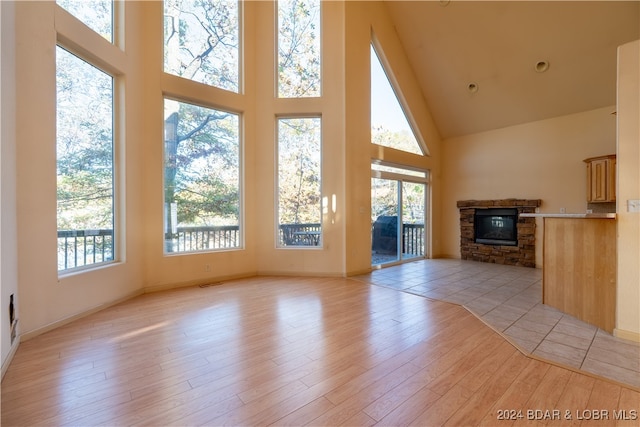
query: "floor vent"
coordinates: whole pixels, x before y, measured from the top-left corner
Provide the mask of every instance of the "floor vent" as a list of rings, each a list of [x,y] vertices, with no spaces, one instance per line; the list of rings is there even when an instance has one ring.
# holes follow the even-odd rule
[[[202,284],[198,286],[201,288],[205,288],[215,286],[221,285],[224,283],[222,282],[214,282],[216,283],[212,283]]]

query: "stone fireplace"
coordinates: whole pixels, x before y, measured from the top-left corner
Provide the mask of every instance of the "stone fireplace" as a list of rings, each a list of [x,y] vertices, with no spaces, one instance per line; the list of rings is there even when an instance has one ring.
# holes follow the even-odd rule
[[[533,213],[541,204],[541,200],[515,199],[503,199],[499,200],[474,200],[458,201],[457,205],[460,211],[460,228],[461,234],[460,247],[462,259],[501,264],[529,267],[535,267],[535,229],[536,225],[535,218],[524,218],[519,215],[525,213]],[[476,237],[476,225],[486,223],[491,212],[495,213],[493,223],[501,226],[515,220],[517,235],[508,242],[500,239],[494,241]],[[506,211],[514,213],[508,216]],[[477,210],[480,215],[476,216]]]

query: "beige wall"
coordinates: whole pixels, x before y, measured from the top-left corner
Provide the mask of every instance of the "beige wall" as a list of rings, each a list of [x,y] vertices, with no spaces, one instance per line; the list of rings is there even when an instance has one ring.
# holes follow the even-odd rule
[[[627,211],[627,200],[640,200],[640,110],[639,106],[640,92],[640,40],[620,47],[618,51],[618,89],[617,108],[618,130],[617,148],[618,152],[617,164],[618,184],[617,192],[618,232],[617,323],[614,333],[620,337],[640,341],[640,213]]]
[[[244,91],[238,94],[186,83],[182,79],[162,74],[162,2],[126,2],[125,53],[76,22],[53,2],[16,2],[17,43],[20,47],[16,55],[16,151],[17,231],[17,264],[22,338],[31,337],[86,313],[142,292],[261,274],[343,275],[370,270],[370,163],[372,157],[432,169],[434,180],[439,179],[438,136],[427,108],[382,3],[323,2],[323,26],[323,51],[323,94],[321,98],[287,100],[274,98],[274,6],[272,2],[244,2]],[[117,76],[118,92],[124,95],[117,133],[120,138],[118,156],[120,242],[124,242],[118,261],[102,267],[58,276],[56,254],[56,230],[55,75],[55,53],[56,39],[81,52],[98,52],[91,58]],[[166,256],[163,252],[162,126],[163,94],[212,107],[229,109],[242,115],[245,246],[239,250]],[[275,198],[275,126],[278,115],[322,115],[323,125],[323,196],[330,202],[323,216],[323,244],[322,248],[276,249]],[[406,102],[415,114],[410,119],[421,131],[432,157],[408,156],[395,150],[373,150],[369,140],[369,48],[372,26]],[[436,190],[432,192],[431,206],[438,206]],[[430,215],[437,218],[437,208]],[[438,227],[433,235],[440,236]]]
[[[199,102],[210,99],[211,104],[229,106],[244,115],[244,202],[245,250],[185,255],[164,256],[162,252],[162,234],[161,147],[154,142],[162,138],[162,130],[154,121],[161,113],[159,100],[162,93],[183,96],[191,90],[182,80],[161,74],[161,8],[145,5],[144,42],[147,46],[158,45],[144,54],[146,114],[143,118],[145,122],[144,206],[145,266],[145,289],[149,290],[257,274],[282,274],[339,276],[370,270],[370,171],[371,149],[369,130],[369,49],[372,27],[377,28],[381,45],[394,55],[388,61],[394,65],[398,83],[408,95],[405,100],[417,114],[414,121],[422,130],[431,151],[437,154],[438,136],[416,82],[382,4],[359,2],[356,13],[350,15],[345,11],[353,6],[350,2],[323,2],[323,26],[332,30],[323,32],[322,50],[331,54],[324,55],[322,97],[310,99],[277,99],[274,94],[275,68],[275,10],[273,2],[244,2],[245,39],[244,48],[245,91],[242,95],[211,89],[204,99],[200,87],[190,98]],[[323,240],[322,248],[277,248],[275,157],[276,119],[288,115],[320,115],[323,123],[322,196],[328,202],[322,218]],[[388,151],[377,156],[437,169],[436,159],[410,158]],[[205,271],[204,264],[211,264],[215,277]],[[360,57],[351,68],[346,62]]]
[[[1,304],[0,308],[1,328],[1,352],[2,374],[6,371],[11,355],[17,348],[18,340],[14,341],[12,346],[9,318],[9,306],[10,296],[14,295],[14,304],[17,304],[18,288],[17,261],[16,252],[17,238],[16,227],[17,219],[15,207],[16,203],[15,134],[15,119],[14,114],[16,97],[14,88],[15,78],[15,69],[13,65],[15,61],[14,35],[15,31],[14,18],[14,3],[0,2],[0,158],[0,278]]]
[[[340,2],[322,2],[322,19],[323,23],[322,42],[322,97],[313,99],[279,99],[274,96],[275,67],[275,8],[272,2],[256,2],[256,30],[255,39],[261,43],[256,52],[256,61],[261,71],[255,75],[256,116],[255,131],[258,138],[255,143],[256,177],[254,238],[258,248],[257,269],[260,274],[291,274],[340,276],[344,274],[344,214],[345,210],[344,179],[345,164],[344,151],[345,142],[344,127],[344,40],[344,4]],[[318,115],[322,117],[322,196],[325,202],[322,218],[322,247],[296,248],[276,248],[276,163],[276,144],[275,140],[277,117],[300,115]]]
[[[638,125],[640,115],[638,111],[639,41],[619,48],[618,105],[580,113],[447,140],[443,142],[443,226],[446,239],[442,249],[445,256],[459,258],[459,216],[455,201],[471,199],[531,198],[542,199],[541,212],[559,212],[560,208],[565,208],[567,212],[586,212],[586,177],[584,159],[593,156],[617,153],[618,192],[617,199],[618,252],[617,319],[615,335],[640,342],[640,313],[638,309],[640,298],[640,214],[627,212],[627,199],[640,199],[640,176],[637,168],[640,163],[640,131]],[[542,268],[542,223],[538,219],[536,258],[537,265]],[[617,115],[610,114],[617,109]]]
[[[612,106],[591,111],[450,139],[443,142],[443,225],[445,239],[442,253],[448,257],[460,258],[459,243],[460,235],[458,210],[455,203],[459,200],[474,200],[516,198],[542,200],[540,212],[558,212],[564,207],[567,213],[586,213],[586,167],[582,160],[589,157],[616,153],[616,117],[611,114],[616,108]],[[537,227],[536,263],[539,267],[542,262],[542,224],[540,220]]]
[[[142,291],[142,260],[138,237],[141,223],[139,193],[142,178],[136,165],[142,163],[141,152],[136,146],[145,136],[134,119],[129,120],[120,128],[127,141],[119,155],[120,174],[122,195],[126,195],[127,210],[122,209],[119,219],[127,232],[117,236],[127,242],[121,262],[79,273],[59,276],[57,271],[56,234],[56,159],[55,136],[56,123],[55,54],[56,38],[75,40],[74,48],[80,50],[91,48],[113,62],[110,72],[127,74],[126,109],[143,109],[142,96],[137,84],[143,77],[128,72],[137,53],[132,45],[128,56],[83,26],[77,25],[57,10],[54,2],[16,2],[16,71],[15,87],[17,100],[15,109],[17,193],[17,246],[20,331],[24,338],[91,310]],[[132,8],[131,19],[127,21],[127,30],[133,31],[136,21],[135,8]]]
[[[54,2],[16,2],[17,41],[15,90],[18,95],[15,111],[17,219],[17,269],[21,327],[24,337],[36,335],[71,318],[141,292],[257,274],[348,275],[370,270],[370,163],[373,158],[430,169],[430,212],[432,241],[429,256],[458,256],[457,200],[474,198],[533,197],[543,199],[543,211],[585,211],[584,157],[615,152],[615,119],[607,108],[446,141],[442,143],[382,2],[323,2],[324,22],[323,49],[332,53],[325,55],[323,95],[320,99],[282,100],[274,98],[273,6],[271,2],[245,2],[245,92],[238,94],[186,85],[178,78],[162,75],[162,11],[160,2],[127,2],[126,34],[138,36],[127,39],[126,55],[58,12]],[[119,132],[123,141],[119,158],[120,173],[123,255],[119,262],[89,271],[58,277],[56,255],[55,129],[55,37],[78,41],[77,48],[89,47],[110,58],[123,86],[127,115]],[[245,245],[242,250],[171,256],[163,255],[162,226],[162,94],[233,110],[243,115],[244,161],[243,168]],[[323,248],[281,249],[275,248],[275,125],[277,115],[318,114],[323,117],[323,196],[336,201],[323,216]],[[369,112],[369,46],[373,30],[403,98],[414,114],[409,118],[420,131],[431,156],[415,156],[370,145]],[[3,305],[5,289],[5,218],[3,205],[2,253]],[[506,160],[506,169],[501,171],[492,166],[496,157]],[[5,171],[5,127],[3,121],[3,175]],[[513,174],[505,184],[497,182],[507,171]]]
[[[245,3],[244,15],[247,25],[243,47],[245,57],[246,83],[244,93],[234,93],[203,85],[194,84],[177,77],[163,74],[163,11],[161,2],[141,2],[135,6],[141,11],[137,22],[142,30],[135,33],[135,40],[140,46],[141,57],[133,71],[141,70],[144,80],[140,82],[143,91],[144,107],[139,110],[145,112],[138,116],[144,136],[139,146],[144,155],[140,172],[142,177],[140,191],[136,191],[135,196],[142,198],[142,214],[144,221],[137,240],[142,246],[144,271],[142,280],[145,291],[159,290],[172,287],[205,283],[252,275],[256,274],[256,241],[252,231],[261,213],[255,207],[256,158],[254,153],[256,144],[253,73],[255,65],[255,36],[254,29],[255,9],[252,3]],[[190,254],[185,253],[164,255],[163,224],[163,147],[164,129],[160,118],[164,116],[163,95],[184,101],[191,102],[208,107],[226,109],[240,114],[244,138],[242,174],[245,236],[244,249]]]
[[[346,271],[348,275],[355,274],[370,270],[371,257],[371,234],[370,213],[371,209],[370,178],[371,159],[378,159],[397,164],[414,166],[428,170],[430,174],[427,227],[433,244],[427,249],[428,256],[439,256],[442,237],[441,229],[438,225],[440,221],[440,139],[429,110],[394,28],[388,18],[386,7],[382,2],[346,2],[346,57],[345,62],[346,80],[349,84],[345,86],[346,118],[346,156],[345,191],[347,204],[346,217]],[[383,63],[391,73],[390,78],[393,82],[399,97],[412,113],[407,119],[419,133],[429,156],[418,156],[370,144],[370,47],[373,33]]]

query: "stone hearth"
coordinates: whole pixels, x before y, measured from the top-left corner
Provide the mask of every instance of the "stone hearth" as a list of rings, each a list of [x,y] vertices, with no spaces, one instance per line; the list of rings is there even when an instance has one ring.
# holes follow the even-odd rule
[[[457,205],[460,211],[460,223],[461,239],[460,243],[461,259],[500,264],[530,267],[535,267],[535,231],[536,225],[535,218],[521,218],[520,213],[534,213],[536,208],[541,205],[541,200],[513,199],[503,199],[501,200],[474,200],[458,201]],[[497,208],[516,208],[518,212],[517,235],[518,242],[517,246],[487,245],[475,242],[474,218],[476,209]]]

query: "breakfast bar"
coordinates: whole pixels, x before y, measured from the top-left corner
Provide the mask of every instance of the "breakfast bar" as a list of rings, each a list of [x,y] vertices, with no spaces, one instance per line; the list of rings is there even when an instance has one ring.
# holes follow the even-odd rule
[[[615,325],[616,289],[616,213],[592,214],[540,214],[522,214],[523,217],[541,217],[543,221],[543,271],[542,302],[612,334]]]

